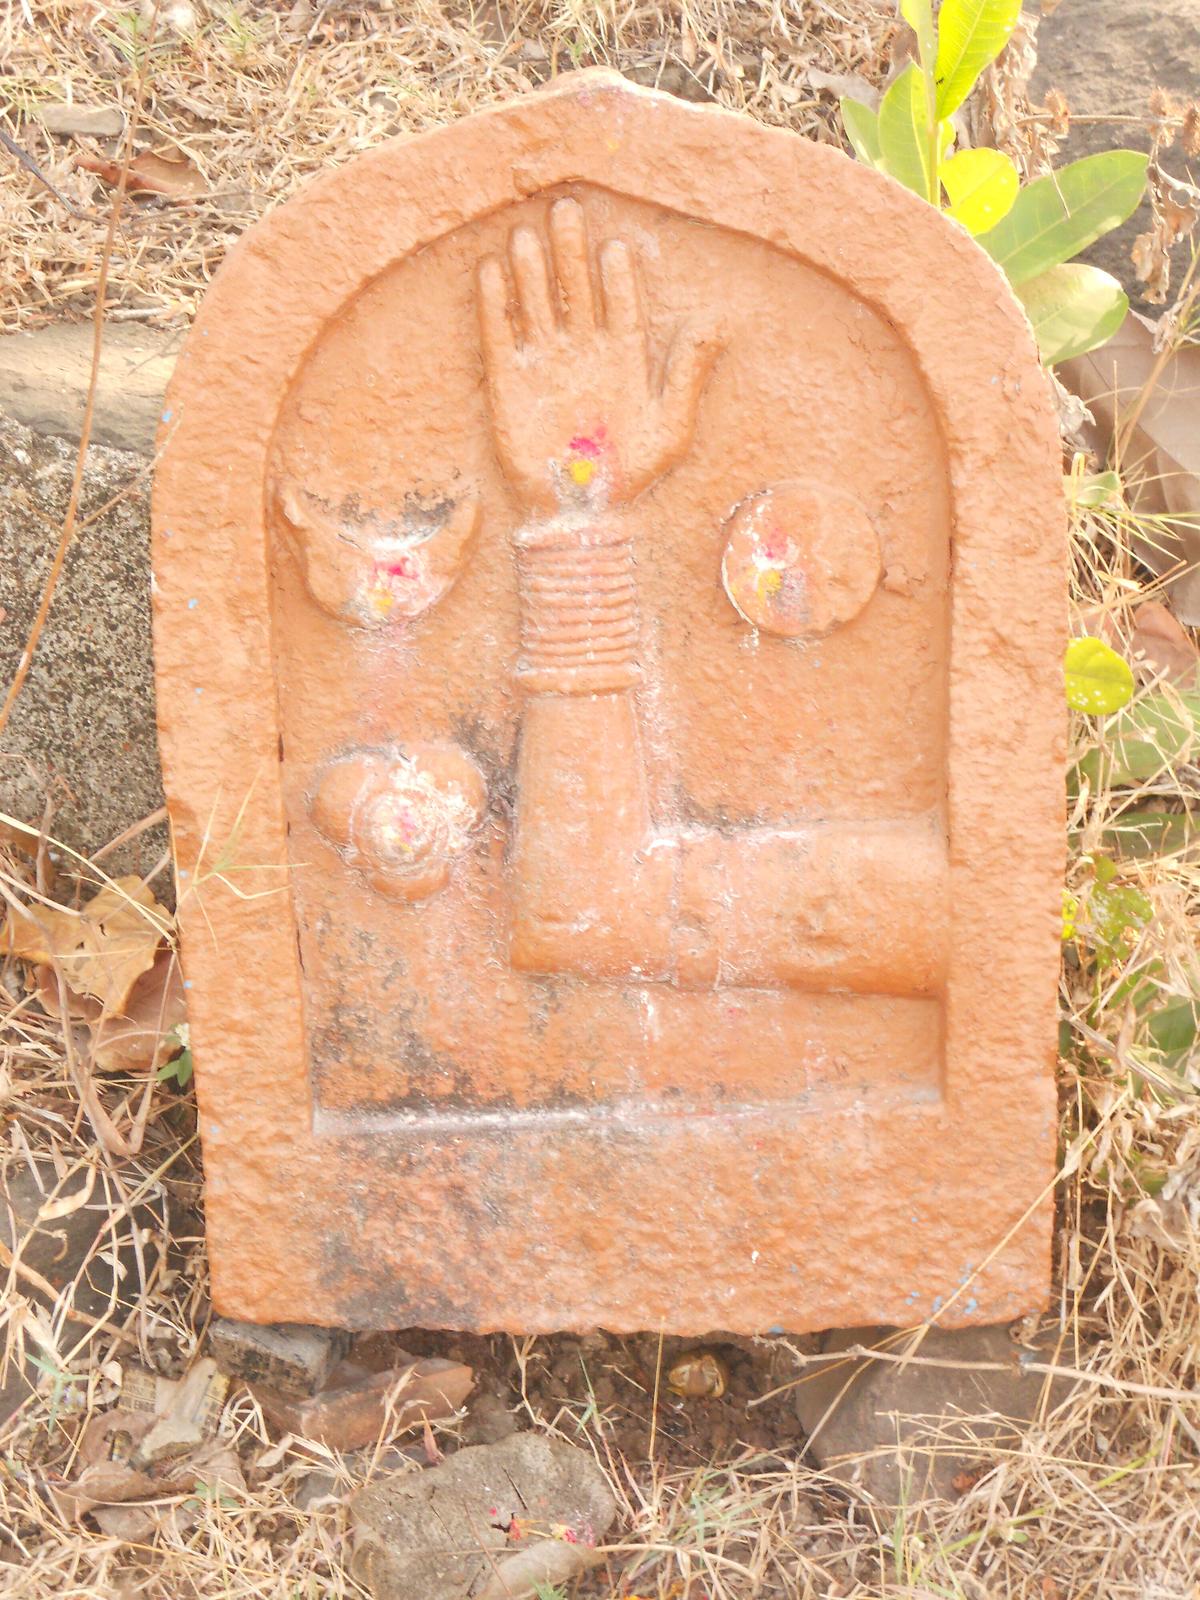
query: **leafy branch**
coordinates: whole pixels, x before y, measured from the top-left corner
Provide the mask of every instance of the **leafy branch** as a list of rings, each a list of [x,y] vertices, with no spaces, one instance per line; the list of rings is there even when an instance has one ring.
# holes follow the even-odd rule
[[[846,133],[858,159],[899,181],[964,227],[1003,269],[1027,313],[1044,363],[1049,366],[1095,348],[1116,333],[1128,309],[1128,298],[1116,279],[1099,268],[1070,259],[1132,215],[1146,185],[1146,156],[1130,150],[1114,150],[1086,157],[1023,187],[1011,158],[991,147],[957,149],[953,116],[1010,37],[1020,16],[1021,0],[944,0],[935,24],[932,0],[901,0],[902,15],[916,36],[917,58],[890,84],[877,111],[859,101],[843,97],[840,108]]]

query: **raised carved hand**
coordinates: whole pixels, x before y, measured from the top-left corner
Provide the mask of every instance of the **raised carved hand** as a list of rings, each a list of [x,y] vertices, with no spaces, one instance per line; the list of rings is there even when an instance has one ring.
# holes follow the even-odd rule
[[[528,507],[542,515],[573,507],[619,505],[633,498],[681,459],[692,442],[700,393],[722,341],[714,333],[685,326],[678,331],[663,361],[653,360],[639,298],[633,253],[621,239],[602,242],[593,271],[583,208],[575,201],[563,198],[550,209],[548,247],[532,227],[516,228],[509,244],[509,272],[498,256],[484,259],[479,269],[479,305],[483,350],[498,454],[519,496]]]

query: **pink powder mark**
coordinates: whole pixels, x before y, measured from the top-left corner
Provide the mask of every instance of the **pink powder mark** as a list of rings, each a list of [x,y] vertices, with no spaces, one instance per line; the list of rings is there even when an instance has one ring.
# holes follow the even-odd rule
[[[769,560],[781,560],[786,559],[788,543],[787,533],[779,528],[773,528],[768,538],[762,545],[762,552]]]
[[[609,449],[606,427],[602,424],[595,428],[591,434],[580,434],[571,439],[569,448],[572,453],[595,461]]]
[[[382,574],[389,578],[408,578],[414,576],[411,563],[408,557],[401,557],[389,562],[375,564],[376,576]]]

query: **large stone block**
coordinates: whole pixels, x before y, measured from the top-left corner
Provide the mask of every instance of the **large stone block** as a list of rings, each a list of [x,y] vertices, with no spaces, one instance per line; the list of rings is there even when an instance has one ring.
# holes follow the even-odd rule
[[[38,433],[79,441],[91,377],[94,342],[93,323],[52,323],[41,328],[0,337],[0,411]],[[91,435],[94,445],[151,455],[163,407],[163,398],[183,336],[182,330],[165,331],[114,322],[105,326],[100,351]]]
[[[994,265],[961,230],[898,186],[826,147],[596,75],[573,74],[557,89],[365,156],[307,189],[237,246],[210,293],[178,369],[155,491],[159,720],[180,863],[216,1302],[224,1314],[253,1321],[520,1328],[812,1329],[842,1323],[1006,1319],[1042,1304],[1048,1288],[1062,830],[1064,522],[1056,419],[1025,319]]]
[[[556,1589],[602,1559],[595,1551],[617,1515],[616,1501],[600,1467],[587,1451],[541,1434],[521,1433],[495,1444],[463,1448],[431,1470],[387,1475],[359,1490],[349,1506],[353,1545],[352,1572],[379,1600],[532,1600]]]
[[[1154,5],[1136,5],[1122,0],[1067,0],[1038,22],[1037,67],[1030,88],[1038,100],[1053,88],[1064,94],[1074,118],[1056,161],[1062,163],[1114,148],[1151,149],[1151,96],[1157,88],[1168,92],[1180,110],[1196,98],[1200,75],[1200,17],[1195,0],[1155,0]],[[1082,257],[1122,279],[1132,299],[1144,294],[1130,255],[1136,238],[1151,227],[1151,206],[1146,199],[1127,222],[1092,245]],[[1189,161],[1177,141],[1163,156],[1168,172],[1186,179]],[[1171,252],[1175,287],[1187,265],[1189,241],[1184,235]]]
[[[1033,1345],[1020,1343],[1005,1326],[954,1329],[926,1328],[917,1339],[887,1329],[844,1329],[825,1335],[821,1348],[826,1355],[845,1351],[845,1360],[813,1365],[795,1389],[798,1415],[808,1437],[811,1457],[830,1475],[859,1486],[882,1505],[910,1505],[930,1495],[951,1498],[968,1490],[1019,1437],[1045,1407],[1049,1410],[1063,1397],[1063,1384],[1049,1385],[1044,1374],[1028,1369],[1054,1360],[1054,1337],[1040,1336]],[[855,1355],[857,1350],[879,1350],[880,1356]]]
[[[85,853],[104,844],[163,804],[155,726],[150,614],[148,463],[143,456],[94,445],[89,451],[82,484],[78,525],[30,671],[0,742],[0,809],[39,824],[50,800],[52,836]],[[0,683],[6,691],[16,671],[42,597],[70,497],[77,448],[66,440],[37,433],[0,414]],[[165,847],[165,829],[158,827],[108,863],[110,870],[148,869]]]

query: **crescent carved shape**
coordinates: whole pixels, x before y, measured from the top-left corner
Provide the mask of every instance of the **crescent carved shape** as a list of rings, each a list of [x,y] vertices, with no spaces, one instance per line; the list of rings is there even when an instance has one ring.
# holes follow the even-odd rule
[[[379,627],[415,620],[445,597],[459,576],[480,525],[479,498],[473,493],[408,508],[401,518],[391,521],[336,512],[293,480],[284,478],[278,485],[276,501],[290,544],[298,560],[309,594],[322,609],[353,627]]]

